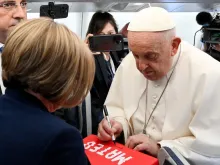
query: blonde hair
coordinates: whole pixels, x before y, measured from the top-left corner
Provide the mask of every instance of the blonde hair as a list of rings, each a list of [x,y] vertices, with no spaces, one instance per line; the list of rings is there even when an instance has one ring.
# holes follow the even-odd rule
[[[6,87],[18,87],[23,89],[27,89],[39,94],[53,103],[59,104],[63,106],[73,106],[73,102],[78,103],[86,96],[92,86],[95,70],[94,58],[91,52],[84,42],[82,41],[64,25],[55,22],[48,18],[40,18],[22,22],[8,35],[2,56],[3,80]]]

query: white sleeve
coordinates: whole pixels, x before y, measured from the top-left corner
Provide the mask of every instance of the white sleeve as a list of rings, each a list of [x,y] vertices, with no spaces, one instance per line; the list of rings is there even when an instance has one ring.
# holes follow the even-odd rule
[[[174,140],[163,140],[160,142],[161,146],[175,147],[187,160],[189,160],[190,164],[207,165],[209,164],[214,165],[220,164],[220,83],[220,75],[219,71],[213,70],[211,74],[203,76],[203,80],[201,80],[203,86],[200,90],[198,89],[195,94],[195,100],[193,100],[194,104],[192,107],[192,112],[193,116],[191,121],[189,125],[189,129],[192,135],[191,137],[187,135],[184,137],[180,137]]]

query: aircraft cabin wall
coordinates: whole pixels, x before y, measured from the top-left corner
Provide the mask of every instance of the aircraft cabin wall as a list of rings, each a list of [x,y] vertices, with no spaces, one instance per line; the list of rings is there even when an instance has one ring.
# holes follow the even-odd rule
[[[201,28],[201,26],[197,24],[196,19],[197,12],[170,12],[173,17],[176,23],[177,35],[181,37],[182,39],[187,41],[192,44],[193,44],[194,36],[195,32]],[[89,23],[90,20],[94,12],[75,12],[73,13],[69,13],[69,14],[68,18],[62,19],[57,19],[56,21],[60,23],[62,23],[69,27],[69,28],[83,39],[85,38],[85,36]],[[114,17],[118,25],[119,29],[121,29],[126,23],[130,21],[133,16],[134,12],[113,12],[111,13]],[[39,13],[28,13],[28,18],[37,18],[39,17]],[[200,39],[200,35],[198,34],[196,38],[196,46],[200,48],[201,46]],[[163,16],[161,16],[161,19],[163,19]]]

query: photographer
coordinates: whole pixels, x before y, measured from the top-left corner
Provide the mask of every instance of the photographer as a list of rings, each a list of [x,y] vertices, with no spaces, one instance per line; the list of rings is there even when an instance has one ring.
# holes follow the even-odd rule
[[[99,122],[102,120],[103,116],[102,112],[103,106],[114,76],[115,72],[120,64],[121,60],[121,56],[122,52],[110,51],[112,52],[99,52],[94,53],[94,56],[96,64],[96,68],[95,77],[92,89],[91,90],[91,96],[92,118],[92,132],[93,134],[97,134],[97,130]],[[115,20],[111,14],[107,12],[103,12],[99,11],[93,15],[91,20],[89,24],[88,30],[86,36],[87,36],[85,41],[89,46],[89,43],[88,38],[94,35],[108,35],[117,34],[118,32],[118,28]]]
[[[128,32],[127,27],[128,29],[129,23],[129,22],[125,24],[123,28],[118,32],[123,35],[123,37],[127,38]]]
[[[204,49],[203,50],[208,54],[218,61],[220,61],[220,44],[214,44],[204,43]]]

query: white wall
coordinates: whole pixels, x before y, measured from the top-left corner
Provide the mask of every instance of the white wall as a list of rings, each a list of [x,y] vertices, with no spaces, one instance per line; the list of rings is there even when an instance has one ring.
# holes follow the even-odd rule
[[[187,12],[189,13],[183,12],[177,12],[175,13],[171,13],[171,14],[174,19],[176,23],[176,27],[177,35],[181,37],[182,39],[187,41],[193,44],[194,36],[195,32],[201,28],[201,26],[197,24],[196,19],[196,15],[199,13],[191,12]],[[198,34],[196,38],[196,45],[198,45],[200,41],[200,35]]]
[[[82,13],[78,12],[80,13],[69,13],[68,18],[62,19],[56,19],[55,21],[66,25],[69,28],[79,36],[81,37],[81,31],[82,25],[81,27],[82,21]],[[28,13],[28,19],[37,18],[39,18],[39,16],[40,18],[39,13]]]
[[[195,18],[198,13],[194,12],[172,12],[171,15],[174,19],[176,23],[177,35],[181,37],[182,39],[187,41],[192,44],[193,44],[194,35],[197,30],[201,28],[196,22]],[[77,12],[79,13],[69,13],[68,17],[69,18],[56,20],[56,21],[64,24],[68,26],[71,30],[84,39],[88,26],[88,25],[93,14],[93,12],[89,12],[83,13]],[[120,12],[122,13],[117,12],[119,13],[111,13],[114,17],[115,18],[119,28],[120,29],[128,22],[130,21],[134,14],[133,12],[131,13],[126,12],[126,13]],[[35,18],[39,17],[39,13],[28,13],[28,18]],[[198,45],[200,41],[200,36],[198,35],[196,39],[196,45]],[[162,20],[162,15],[161,18]]]

